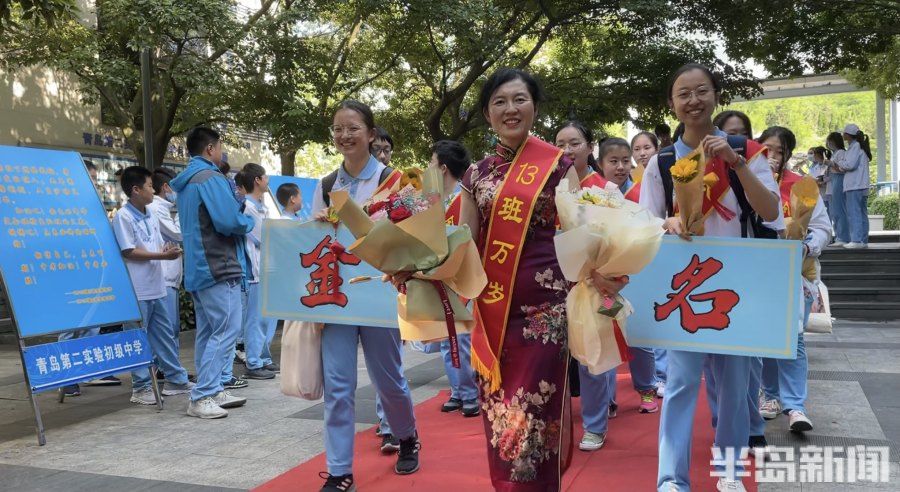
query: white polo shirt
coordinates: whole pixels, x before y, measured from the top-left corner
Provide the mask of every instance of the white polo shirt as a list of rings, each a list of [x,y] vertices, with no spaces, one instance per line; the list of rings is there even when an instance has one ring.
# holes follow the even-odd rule
[[[121,251],[138,248],[155,253],[162,252],[164,243],[161,233],[158,219],[151,213],[142,213],[128,202],[116,214],[112,221],[113,230]],[[166,286],[164,280],[161,260],[137,261],[125,258],[124,261],[130,275],[134,290],[139,301],[160,299],[166,297]]]

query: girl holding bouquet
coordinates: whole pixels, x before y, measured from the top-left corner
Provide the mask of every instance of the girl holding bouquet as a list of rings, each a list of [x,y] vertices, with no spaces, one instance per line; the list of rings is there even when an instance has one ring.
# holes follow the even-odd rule
[[[568,352],[565,305],[568,285],[558,266],[553,241],[556,230],[555,188],[562,178],[567,178],[574,191],[578,189],[579,178],[569,159],[563,157],[560,149],[529,135],[543,94],[535,78],[518,69],[502,69],[489,76],[479,97],[483,114],[500,139],[495,153],[470,167],[462,179],[461,223],[467,225],[477,239],[489,283],[475,304],[476,324],[472,334],[472,362],[480,383],[489,465],[493,487],[501,491],[559,491],[561,478],[571,456],[571,425],[567,381]],[[596,275],[595,286],[607,293],[615,293],[625,285]]]
[[[683,220],[691,217],[683,208],[681,217],[674,214],[671,195],[673,174],[671,165],[663,170],[659,161],[664,159],[670,163],[687,156],[699,148],[707,158],[706,172],[715,172],[718,180],[728,180],[729,186],[718,186],[708,206],[705,199],[700,230],[710,236],[741,237],[740,203],[729,181],[736,178],[742,187],[748,206],[765,221],[776,221],[780,215],[777,184],[767,164],[764,151],[754,141],[743,142],[746,157],[732,148],[724,132],[713,126],[712,116],[721,95],[721,83],[711,70],[699,64],[688,64],[677,70],[670,79],[667,96],[669,107],[684,126],[684,132],[673,145],[663,149],[651,159],[643,176],[640,203],[656,216],[666,219],[665,228],[669,233],[688,238]],[[712,371],[719,385],[717,408],[718,420],[715,442],[723,457],[727,457],[726,449],[731,448],[735,463],[716,467],[731,475],[719,478],[718,490],[745,490],[736,475],[743,468],[738,458],[749,439],[747,398],[750,369],[749,357],[668,350],[668,378],[660,425],[659,446],[658,491],[690,490],[689,476],[693,419],[704,362],[707,356],[712,357]]]
[[[388,328],[331,324],[325,323],[322,333],[322,357],[325,409],[325,445],[328,470],[322,492],[343,492],[355,490],[352,469],[353,446],[355,433],[354,398],[357,382],[357,360],[358,348],[361,343],[370,377],[383,406],[389,430],[399,441],[399,452],[395,472],[402,475],[414,473],[419,467],[418,453],[419,447],[412,401],[407,381],[402,369],[400,330]],[[369,152],[376,135],[374,117],[369,107],[357,101],[344,101],[336,112],[330,129],[336,149],[345,159],[331,181],[332,190],[347,190],[354,201],[362,203],[390,181],[386,167]],[[321,219],[327,217],[325,198],[322,187],[327,178],[320,181],[315,192],[312,214]]]
[[[615,401],[616,389],[616,368],[597,375],[591,374],[585,365],[579,363],[579,377],[581,381],[582,414],[585,433],[579,445],[579,449],[586,451],[598,450],[604,445],[608,426],[608,419],[616,416],[618,407]],[[630,144],[623,139],[613,137],[603,141],[599,148],[599,172],[594,183],[582,179],[582,187],[603,186],[607,183],[613,183],[624,193],[631,188],[632,153]],[[643,413],[654,413],[658,411],[658,406],[655,400],[656,392],[654,377],[655,366],[654,353],[650,348],[629,347],[631,358],[629,364],[635,390],[639,393],[641,400],[639,411]],[[596,182],[603,182],[597,186]]]
[[[803,291],[805,304],[804,325],[809,316],[812,303],[819,290],[814,284],[818,279],[818,257],[830,241],[832,230],[825,206],[818,192],[818,186],[812,178],[804,178],[788,169],[787,163],[796,145],[796,138],[788,128],[775,126],[765,130],[758,139],[767,149],[770,162],[774,167],[781,194],[781,202],[787,222],[808,221],[808,226],[789,227],[785,233],[788,239],[803,240],[804,258],[809,259],[804,266]],[[762,370],[762,384],[766,398],[759,411],[765,418],[773,419],[780,413],[788,414],[790,430],[797,432],[809,431],[813,427],[805,412],[805,402],[807,395],[808,364],[803,335],[803,325],[798,332],[797,359],[763,359]]]

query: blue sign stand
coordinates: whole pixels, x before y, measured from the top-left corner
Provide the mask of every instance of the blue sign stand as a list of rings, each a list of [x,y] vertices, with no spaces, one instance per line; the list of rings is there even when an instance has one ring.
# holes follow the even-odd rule
[[[0,146],[0,240],[4,253],[0,257],[0,274],[9,304],[12,324],[16,327],[25,380],[35,416],[39,445],[45,445],[44,428],[34,394],[103,376],[145,367],[153,369],[152,354],[144,330],[134,330],[31,346],[26,345],[26,338],[140,321],[141,315],[129,276],[104,209],[78,153],[16,147]],[[155,376],[152,380],[158,408],[163,409]],[[65,399],[60,388],[60,402]]]

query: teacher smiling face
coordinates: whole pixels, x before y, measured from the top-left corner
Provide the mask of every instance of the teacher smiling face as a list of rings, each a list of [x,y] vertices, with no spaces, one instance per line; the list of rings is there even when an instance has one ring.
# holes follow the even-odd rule
[[[529,73],[515,69],[502,69],[491,76],[482,89],[480,96],[480,104],[484,115],[493,130],[497,133],[501,143],[512,149],[517,149],[527,138],[532,128],[537,111],[537,104],[543,100],[543,95],[536,80]]]

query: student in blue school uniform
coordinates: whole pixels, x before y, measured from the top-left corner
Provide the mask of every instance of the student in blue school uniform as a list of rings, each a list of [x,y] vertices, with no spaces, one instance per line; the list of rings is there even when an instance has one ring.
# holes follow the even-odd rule
[[[446,339],[440,343],[440,349],[450,386],[450,398],[441,406],[441,411],[446,413],[460,411],[464,417],[474,417],[479,415],[478,388],[471,362],[471,334],[465,333],[457,336],[460,368],[453,368],[450,341]],[[443,177],[443,194],[447,224],[458,225],[460,217],[460,202],[458,182],[471,164],[471,158],[468,150],[459,141],[443,140],[435,143],[432,149],[432,155],[429,167],[438,169]]]
[[[294,183],[284,183],[277,188],[275,195],[276,199],[283,209],[282,218],[293,220],[301,220],[299,214],[302,209],[302,196],[301,191],[298,185]]]
[[[358,373],[357,362],[358,348],[361,343],[370,377],[384,408],[386,421],[392,434],[399,440],[399,450],[394,472],[402,475],[414,473],[419,469],[419,445],[411,395],[402,367],[400,334],[398,329],[334,324],[324,324],[322,335],[322,352],[325,410],[325,440],[327,471],[321,492],[343,492],[355,489],[352,468],[353,449],[355,429],[355,394]],[[330,129],[336,149],[343,157],[343,162],[336,172],[322,179],[317,186],[313,200],[312,215],[322,219],[330,202],[329,191],[346,190],[352,199],[361,203],[370,197],[391,172],[370,153],[370,146],[375,138],[375,122],[370,107],[356,101],[344,101],[336,112]]]
[[[843,189],[849,229],[850,242],[843,246],[849,249],[865,248],[868,244],[869,226],[867,204],[870,182],[870,172],[869,165],[872,155],[868,136],[863,133],[857,125],[852,123],[846,125],[843,131],[842,138],[847,144],[847,149],[843,160],[838,162],[838,166],[844,173]]]
[[[161,260],[175,260],[181,256],[181,249],[171,243],[164,243],[158,219],[147,207],[153,202],[154,194],[150,171],[140,166],[131,166],[123,171],[120,184],[129,201],[116,214],[112,222],[112,227],[127,268],[138,300],[142,318],[141,329],[146,330],[153,355],[166,376],[164,395],[176,395],[190,392],[195,386],[188,379],[187,371],[180,365],[177,346],[172,339],[172,317],[166,299],[166,288]],[[148,368],[132,372],[132,394],[130,402],[151,406],[157,402],[151,387],[151,375]]]
[[[154,193],[153,202],[146,207],[159,221],[160,231],[165,242],[180,244],[182,240],[181,230],[175,210],[176,193],[171,189],[170,182],[176,176],[175,172],[166,168],[159,168],[153,171],[152,178]],[[180,349],[179,335],[180,331],[179,298],[179,292],[183,276],[183,257],[172,260],[161,261],[166,290],[166,296],[165,301],[167,308],[166,312],[170,320],[169,326],[170,332],[166,335],[167,341],[171,340],[173,350],[177,354]],[[164,379],[166,374],[162,371],[157,371],[157,379]],[[195,382],[194,376],[188,374],[189,381]]]
[[[803,329],[809,316],[812,303],[819,290],[814,283],[818,278],[818,263],[814,276],[803,276],[802,287],[805,304],[804,318],[798,334],[797,355],[795,359],[762,359],[761,380],[764,391],[764,401],[758,413],[768,419],[774,419],[779,412],[788,415],[790,431],[803,432],[812,430],[812,424],[806,414],[805,404],[808,385],[808,363],[803,334]],[[787,168],[787,163],[796,145],[796,137],[789,129],[775,126],[763,132],[758,141],[768,149],[769,158],[781,190],[781,199],[786,215],[790,214],[790,201],[791,187],[801,178]],[[804,257],[818,258],[831,239],[832,229],[823,199],[818,198],[809,223],[807,236],[803,240]],[[754,376],[758,381],[761,373],[757,371]]]
[[[235,181],[245,192],[246,203],[243,213],[253,220],[254,227],[246,236],[245,245],[250,261],[250,274],[248,278],[247,304],[243,319],[244,333],[244,344],[246,356],[246,371],[242,377],[261,380],[273,379],[280,368],[272,362],[269,352],[269,345],[274,335],[277,321],[261,317],[259,294],[261,245],[263,220],[268,217],[268,210],[263,201],[264,195],[268,187],[268,178],[263,167],[254,163],[247,163],[235,177]]]
[[[188,132],[186,142],[191,158],[187,168],[171,181],[171,187],[176,193],[185,254],[185,289],[192,293],[197,320],[195,350],[195,364],[197,372],[197,384],[191,392],[191,402],[187,411],[187,415],[208,419],[227,417],[227,409],[246,404],[246,398],[235,397],[225,390],[222,380],[223,374],[233,363],[235,341],[241,329],[243,293],[246,289],[248,262],[243,237],[253,229],[253,220],[242,213],[225,177],[216,166],[222,161],[222,144],[219,133],[206,127],[197,127]]]
[[[670,79],[667,95],[669,107],[684,126],[684,131],[673,145],[662,149],[658,155],[651,158],[643,177],[639,203],[657,216],[665,219],[667,232],[684,236],[685,232],[679,218],[673,214],[671,174],[659,164],[662,159],[668,166],[698,147],[702,147],[710,166],[719,167],[730,181],[736,179],[743,189],[743,197],[738,197],[733,190],[734,182],[716,199],[740,217],[742,202],[764,221],[777,222],[780,216],[778,189],[762,150],[752,141],[742,141],[746,157],[731,147],[725,133],[713,126],[712,115],[719,103],[722,88],[720,80],[708,68],[698,64],[687,64],[676,71]],[[690,490],[690,463],[693,421],[704,362],[708,355],[703,353],[668,350],[667,382],[659,432],[659,461],[657,485],[659,491]],[[718,423],[714,442],[722,457],[735,456],[735,462],[727,464],[717,464],[716,468],[726,475],[719,478],[716,489],[743,491],[744,487],[737,475],[743,469],[739,457],[749,438],[749,418],[747,400],[751,358],[738,356],[712,354],[712,371],[719,383],[717,399]],[[743,221],[733,216],[730,221],[722,214],[712,211],[705,220],[705,231],[708,236],[740,237],[748,225],[756,226],[757,220],[752,214]]]

